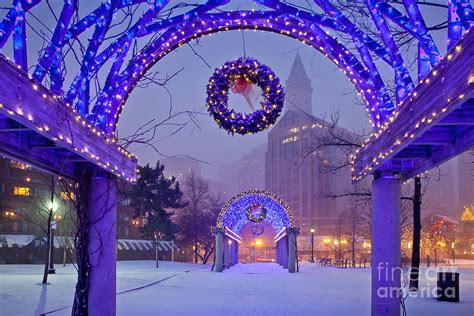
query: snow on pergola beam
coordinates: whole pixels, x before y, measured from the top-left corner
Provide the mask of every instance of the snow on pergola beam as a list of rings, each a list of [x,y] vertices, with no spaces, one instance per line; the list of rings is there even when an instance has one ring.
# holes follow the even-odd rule
[[[32,165],[36,167],[55,174],[73,178],[77,177],[77,166],[85,164],[110,173],[131,182],[135,181],[136,175],[137,159],[118,145],[114,139],[110,138],[79,115],[75,109],[61,101],[59,97],[40,85],[31,80],[28,75],[0,54],[0,85],[2,89],[0,96],[0,154]]]
[[[386,171],[400,174],[403,180],[411,178],[437,166],[474,146],[474,32],[471,30],[449,51],[445,57],[420,83],[383,125],[370,136],[354,157],[352,181],[356,182],[373,173]]]

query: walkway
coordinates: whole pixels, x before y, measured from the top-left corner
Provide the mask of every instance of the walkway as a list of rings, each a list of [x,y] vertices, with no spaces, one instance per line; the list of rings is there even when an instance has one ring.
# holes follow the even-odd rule
[[[239,264],[221,273],[211,272],[208,266],[189,264],[162,262],[160,269],[154,269],[152,261],[118,262],[118,282],[117,311],[118,315],[207,315],[273,315],[368,315],[370,311],[370,269],[343,269],[306,264],[301,265],[299,273],[291,274],[274,263]],[[41,279],[41,265],[10,266],[0,265],[0,315],[31,315],[37,312],[60,310],[47,315],[70,315],[70,311],[75,277],[72,267],[63,268],[58,266],[58,274],[51,276],[51,284],[45,292],[38,283]],[[474,293],[474,269],[461,269],[461,304],[438,302],[432,298],[409,298],[407,302],[408,315],[471,315],[474,308],[474,297],[469,297],[469,293]],[[433,287],[435,282],[422,278],[421,287]]]

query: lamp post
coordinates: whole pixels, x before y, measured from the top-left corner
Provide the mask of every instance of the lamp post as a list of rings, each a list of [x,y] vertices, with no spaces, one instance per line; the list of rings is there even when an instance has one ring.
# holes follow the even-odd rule
[[[451,246],[452,250],[452,256],[453,268],[455,265],[455,242],[452,242]]]
[[[333,242],[334,246],[335,258],[336,262],[339,258],[338,251],[339,240],[335,239]],[[340,250],[340,247],[339,248]]]
[[[55,274],[54,263],[54,258],[53,254],[54,248],[54,231],[56,228],[56,221],[54,218],[54,212],[56,211],[57,207],[57,206],[54,201],[55,185],[55,180],[54,176],[52,176],[51,181],[51,191],[50,212],[51,212],[50,219],[53,218],[52,219],[49,226],[50,240],[49,251],[50,249],[49,256],[49,265],[48,274]]]
[[[255,264],[256,260],[256,253],[255,255],[256,250],[255,246],[255,242],[252,242],[251,245],[251,249],[250,253],[253,261]]]
[[[311,263],[314,263],[314,235],[315,229],[313,228],[312,227],[310,231],[311,233]]]

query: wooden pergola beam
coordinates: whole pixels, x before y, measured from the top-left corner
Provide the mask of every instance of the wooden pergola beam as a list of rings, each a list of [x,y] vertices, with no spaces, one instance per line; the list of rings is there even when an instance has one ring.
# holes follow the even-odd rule
[[[401,174],[402,179],[406,179],[430,169],[474,146],[474,102],[474,32],[469,32],[426,77],[392,114],[380,129],[372,134],[361,149],[357,153],[353,162],[353,182],[359,181],[368,175],[380,171],[388,171]],[[402,159],[404,163],[393,163]],[[420,152],[419,148],[424,148],[424,153]]]
[[[105,171],[131,182],[135,181],[136,175],[137,159],[118,145],[113,138],[93,126],[76,112],[72,107],[61,101],[59,97],[53,94],[46,88],[36,83],[24,72],[0,54],[0,154],[35,166],[48,172],[74,178],[78,167],[83,166],[84,162],[94,168]]]
[[[411,169],[406,171],[403,175],[404,179],[409,179],[417,175],[429,170],[468,150],[474,146],[474,127],[470,127],[472,128],[466,129],[457,136],[455,144],[442,146],[439,146],[433,149],[428,159],[421,160],[415,161],[415,167]]]
[[[445,118],[441,120],[438,124],[439,125],[467,125],[471,126],[474,125],[474,107],[471,106],[463,106],[463,108],[458,110],[456,110],[451,113]],[[468,105],[474,104],[474,99],[471,99],[466,102],[467,104]]]
[[[454,144],[456,137],[456,128],[452,126],[435,126],[412,142],[412,144],[423,145],[437,145],[450,144]]]
[[[431,147],[429,146],[410,146],[401,151],[391,159],[394,160],[409,160],[428,159],[431,155]]]

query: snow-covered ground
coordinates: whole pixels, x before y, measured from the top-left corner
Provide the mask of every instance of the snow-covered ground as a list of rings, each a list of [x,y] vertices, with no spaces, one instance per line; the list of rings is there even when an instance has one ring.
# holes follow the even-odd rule
[[[222,273],[211,272],[209,266],[180,263],[161,262],[160,269],[155,269],[153,261],[127,261],[118,263],[118,282],[117,311],[118,315],[293,315],[370,315],[370,269],[343,269],[306,264],[300,265],[300,273],[290,274],[275,264],[266,263],[252,264],[240,264]],[[76,275],[72,266],[65,267],[57,266],[57,275],[50,275],[50,285],[40,286],[42,265],[0,265],[0,315],[36,315],[44,313],[51,315],[69,315],[73,294]],[[474,315],[474,268],[459,268],[461,283],[461,303],[437,302],[430,292],[428,297],[409,297],[406,302],[408,315]],[[431,278],[423,277],[420,284],[422,289],[433,289],[437,284],[433,273]]]

